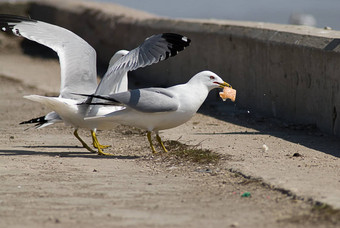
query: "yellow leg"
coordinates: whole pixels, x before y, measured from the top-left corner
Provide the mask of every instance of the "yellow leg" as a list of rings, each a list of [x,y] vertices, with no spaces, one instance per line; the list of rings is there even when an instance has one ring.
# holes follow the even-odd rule
[[[98,147],[101,149],[105,149],[109,147],[111,147],[111,145],[100,145],[102,144],[97,145],[95,142],[94,140],[92,144],[94,145],[92,146],[98,149]]]
[[[157,132],[156,136],[157,140],[161,146],[164,151],[164,152],[168,152],[168,151],[165,147],[159,135],[158,134]]]
[[[74,134],[75,137],[81,142],[82,146],[88,150],[89,151],[93,153],[96,153],[96,151],[95,151],[88,146],[80,137],[78,134],[78,129],[76,129],[73,134]]]
[[[98,145],[100,145],[96,136],[95,131],[91,130],[91,133],[94,146],[98,149],[98,155],[102,155],[113,156],[113,154],[109,153],[107,153],[103,152],[101,147]]]
[[[155,149],[151,140],[151,133],[149,130],[147,133],[147,137],[150,144],[150,146],[152,150],[153,153],[157,153]]]

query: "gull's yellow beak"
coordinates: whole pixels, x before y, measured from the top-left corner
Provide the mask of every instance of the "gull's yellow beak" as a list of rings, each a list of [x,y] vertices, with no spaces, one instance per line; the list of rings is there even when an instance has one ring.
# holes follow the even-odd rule
[[[232,86],[226,82],[222,82],[224,83],[218,83],[221,88],[227,87],[232,88]]]

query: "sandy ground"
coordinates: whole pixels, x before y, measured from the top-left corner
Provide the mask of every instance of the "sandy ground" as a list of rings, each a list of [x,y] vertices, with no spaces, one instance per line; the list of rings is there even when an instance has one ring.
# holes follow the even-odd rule
[[[175,148],[168,154],[151,155],[144,132],[132,128],[121,126],[111,131],[99,131],[98,136],[102,143],[113,145],[105,151],[116,154],[109,157],[98,156],[85,150],[73,136],[71,128],[60,124],[40,130],[33,129],[25,130],[28,126],[18,125],[19,122],[43,115],[50,111],[39,105],[23,99],[23,95],[32,94],[49,95],[55,93],[58,87],[53,81],[58,81],[57,61],[32,58],[15,53],[2,52],[0,56],[0,124],[1,128],[0,141],[0,227],[191,227],[339,227],[340,213],[323,203],[337,207],[339,200],[339,144],[337,139],[324,135],[316,130],[305,126],[291,125],[277,121],[257,117],[235,109],[226,103],[226,108],[220,108],[213,105],[201,111],[209,110],[214,117],[198,114],[185,125],[162,133],[163,140],[174,140],[187,144],[198,145],[198,148],[208,148],[222,156],[217,164],[201,164],[174,156],[177,152]],[[79,131],[85,140],[90,142],[89,131]],[[252,197],[240,197],[245,192],[250,192]],[[32,68],[31,63],[44,63]],[[50,79],[44,80],[47,71]],[[263,149],[264,144],[268,146],[268,150]]]

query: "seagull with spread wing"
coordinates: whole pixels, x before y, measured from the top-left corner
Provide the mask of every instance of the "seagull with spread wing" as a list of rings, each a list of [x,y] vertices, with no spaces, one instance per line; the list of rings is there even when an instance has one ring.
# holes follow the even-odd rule
[[[63,122],[75,128],[74,134],[84,147],[90,151],[94,152],[79,136],[77,132],[79,128],[90,129],[94,147],[96,147],[99,155],[111,155],[108,153],[104,153],[102,149],[108,147],[99,144],[96,134],[96,129],[110,129],[115,125],[98,125],[92,121],[89,124],[84,117],[89,114],[94,115],[105,115],[126,108],[122,106],[103,106],[81,105],[77,104],[85,102],[85,98],[76,94],[85,94],[106,95],[127,90],[127,73],[136,69],[150,65],[174,56],[190,44],[190,39],[182,35],[171,33],[165,33],[152,36],[148,38],[138,47],[130,51],[119,51],[112,58],[108,69],[98,86],[97,83],[96,60],[96,52],[86,41],[72,32],[64,28],[54,25],[24,17],[12,15],[0,15],[0,27],[2,31],[9,32],[36,42],[53,49],[58,54],[61,70],[61,76],[60,95],[57,97],[48,97],[36,95],[25,96],[25,98],[41,103],[52,109],[53,111],[42,117],[23,122],[24,123],[36,123],[39,128],[44,127],[59,122]]]

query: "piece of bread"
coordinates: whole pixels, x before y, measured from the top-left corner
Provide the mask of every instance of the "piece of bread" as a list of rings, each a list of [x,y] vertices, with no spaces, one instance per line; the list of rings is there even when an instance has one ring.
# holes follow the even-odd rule
[[[236,90],[233,89],[228,87],[224,87],[223,92],[220,92],[219,95],[222,99],[224,101],[226,101],[226,99],[230,99],[233,102],[235,102],[236,96]]]

